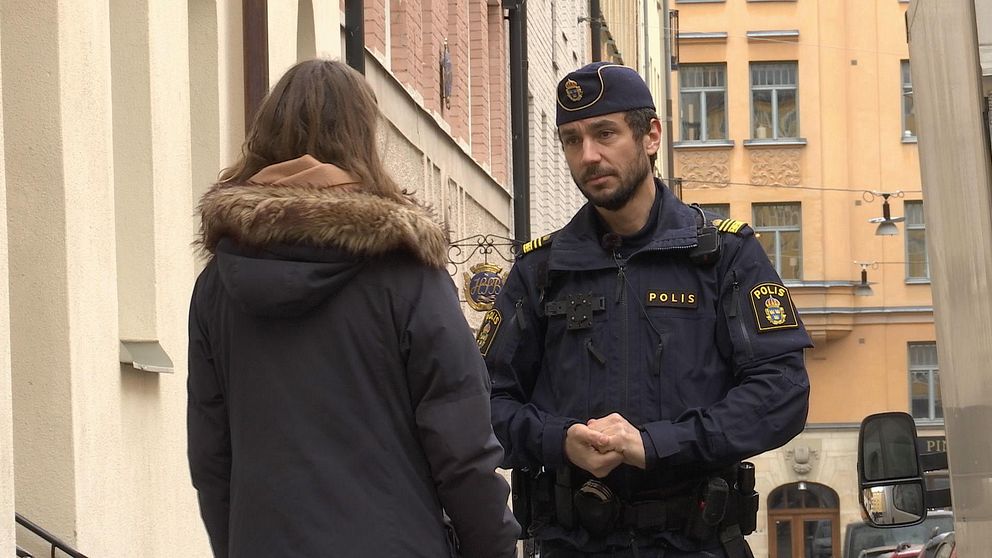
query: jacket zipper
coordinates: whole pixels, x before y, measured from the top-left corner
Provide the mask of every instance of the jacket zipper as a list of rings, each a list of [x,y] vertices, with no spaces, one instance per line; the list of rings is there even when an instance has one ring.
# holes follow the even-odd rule
[[[753,359],[753,354],[750,337],[744,323],[743,316],[739,316],[738,313],[740,310],[740,285],[737,278],[736,270],[732,270],[733,278],[733,288],[731,308],[729,310],[728,317],[737,320],[744,343],[746,355],[749,361]]]
[[[663,340],[659,339],[656,351],[656,359],[657,367],[655,371],[655,375],[660,377],[662,373],[663,366],[662,365],[662,360],[664,349],[664,344]]]
[[[621,314],[623,321],[623,329],[622,333],[623,345],[622,350],[623,358],[622,362],[624,403],[623,407],[626,413],[630,413],[629,403],[629,319],[627,305],[626,288],[625,265],[618,251],[614,250],[613,256],[618,270],[617,278],[616,301],[621,307]]]
[[[524,318],[523,308],[524,298],[521,298],[516,301],[515,306],[515,315],[518,327],[521,332],[526,331],[526,324]]]

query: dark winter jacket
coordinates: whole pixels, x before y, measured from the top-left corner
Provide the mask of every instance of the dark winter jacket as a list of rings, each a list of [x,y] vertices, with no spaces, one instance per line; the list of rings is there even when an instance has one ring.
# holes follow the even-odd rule
[[[748,225],[734,221],[719,222],[720,256],[708,265],[689,260],[703,222],[698,212],[682,203],[659,181],[651,220],[633,246],[618,236],[609,248],[594,209],[589,203],[554,237],[529,245],[540,247],[518,259],[481,331],[491,324],[488,336],[479,340],[493,379],[492,411],[495,430],[506,451],[504,466],[534,470],[541,467],[558,470],[568,467],[563,445],[568,426],[617,412],[642,431],[647,471],[622,464],[603,480],[622,500],[635,501],[695,482],[738,461],[783,445],[803,430],[808,412],[809,383],[802,352],[812,344],[783,284]],[[537,529],[537,538],[562,539],[585,550],[597,551],[609,544],[630,544],[630,531],[621,528],[607,539],[593,539],[586,532],[552,525]],[[700,545],[671,535],[668,542],[688,550]],[[572,466],[575,487],[590,477]]]
[[[489,385],[486,370],[458,304],[454,286],[444,269],[447,238],[426,211],[361,191],[343,170],[306,157],[264,169],[249,185],[217,185],[201,200],[202,246],[213,256],[195,284],[190,311],[188,405],[189,464],[214,554],[219,557],[446,557],[451,555],[442,509],[449,515],[465,557],[512,557],[519,528],[506,507],[508,487],[495,470],[503,454],[490,426]]]

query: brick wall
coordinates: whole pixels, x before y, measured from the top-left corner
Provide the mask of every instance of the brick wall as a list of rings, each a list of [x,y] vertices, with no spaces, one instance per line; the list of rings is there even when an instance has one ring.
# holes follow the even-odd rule
[[[490,105],[491,101],[489,51],[489,14],[486,0],[469,0],[469,43],[470,51],[469,60],[470,82],[471,150],[472,156],[486,168],[491,168],[491,136]]]
[[[509,112],[510,108],[508,94],[508,48],[506,26],[504,21],[502,8],[498,5],[488,5],[488,29],[489,83],[488,88],[490,100],[489,110],[491,153],[491,171],[494,177],[503,184],[508,183],[509,151],[507,147],[509,142]]]
[[[504,185],[509,179],[509,113],[507,35],[504,11],[499,0],[367,0],[365,5],[366,45],[373,53],[388,47],[388,57],[383,57],[388,68],[401,83],[419,94],[417,99],[425,109],[444,121],[451,136],[468,147],[473,158]],[[446,41],[452,67],[452,88],[449,107],[441,102],[440,58]]]
[[[447,31],[446,24],[448,11],[447,0],[422,0],[422,23],[423,27],[422,50],[423,69],[421,75],[421,85],[420,89],[423,93],[425,108],[436,113],[441,113],[440,98],[439,57]]]
[[[381,56],[386,55],[386,23],[387,19],[386,0],[365,0],[364,7],[364,17],[365,37],[366,47],[374,51]]]
[[[390,30],[391,42],[390,46],[391,68],[393,73],[400,82],[415,89],[426,98],[426,93],[422,88],[424,84],[422,74],[425,68],[423,59],[425,51],[423,44],[424,38],[422,0],[390,0]]]
[[[470,29],[468,0],[448,0],[447,32],[446,36],[452,64],[453,74],[453,79],[450,107],[445,106],[442,112],[451,126],[452,136],[463,142],[468,143],[470,139],[469,133],[470,117],[470,45],[469,34],[465,31]]]

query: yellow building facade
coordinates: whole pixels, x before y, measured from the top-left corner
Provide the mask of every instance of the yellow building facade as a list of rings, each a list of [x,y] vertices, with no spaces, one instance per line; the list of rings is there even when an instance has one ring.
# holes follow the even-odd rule
[[[783,448],[755,458],[762,501],[757,532],[749,538],[757,556],[840,556],[844,526],[860,519],[857,495],[857,425],[866,414],[890,410],[909,411],[917,418],[923,440],[939,444],[943,434],[926,236],[905,26],[906,1],[843,1],[676,0],[671,7],[678,10],[678,66],[673,76],[675,174],[682,179],[682,198],[752,225],[786,283],[816,346],[806,353],[812,387],[807,430]],[[828,546],[817,551],[810,542],[827,534]]]

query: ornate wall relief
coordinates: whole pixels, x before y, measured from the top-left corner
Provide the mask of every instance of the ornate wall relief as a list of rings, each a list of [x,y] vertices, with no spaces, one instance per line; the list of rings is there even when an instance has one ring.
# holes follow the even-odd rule
[[[811,472],[816,464],[819,460],[821,452],[821,445],[820,440],[807,440],[805,441],[795,442],[788,447],[785,453],[785,459],[791,465],[794,472],[800,479],[806,478]]]
[[[801,150],[796,148],[779,148],[763,149],[749,148],[751,163],[751,182],[755,184],[768,185],[798,186],[801,181]]]
[[[730,179],[729,165],[730,161],[730,150],[701,150],[699,151],[679,151],[677,155],[684,189],[719,188],[725,188]]]

